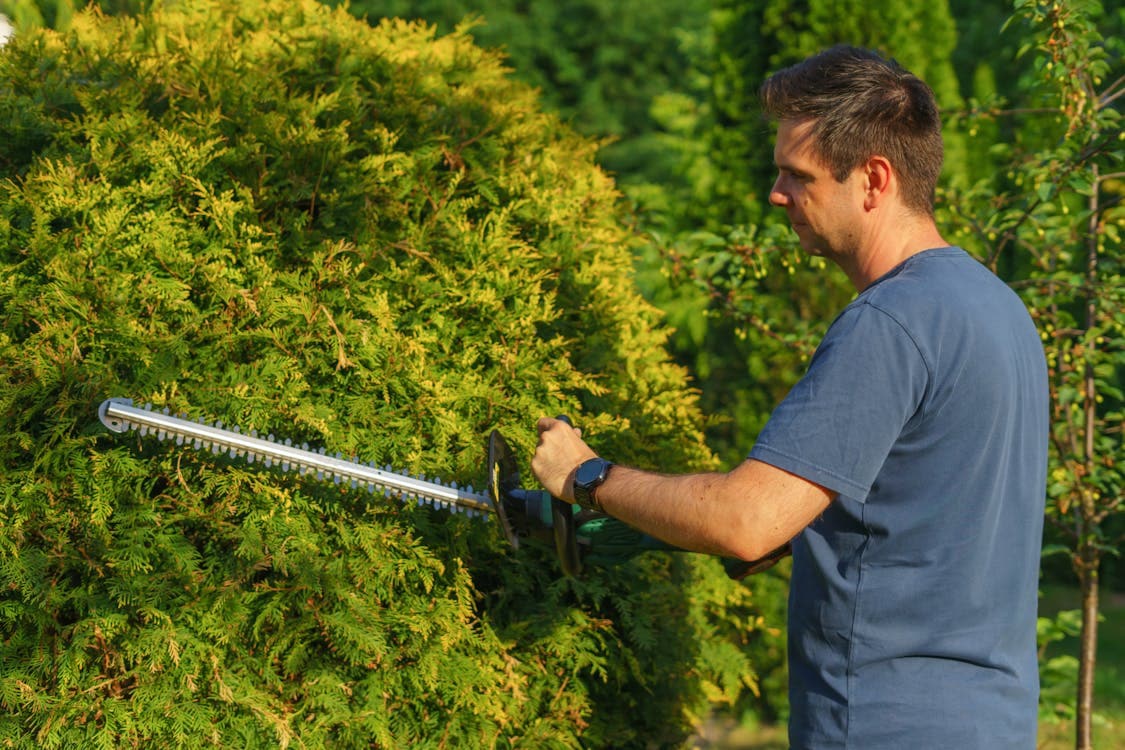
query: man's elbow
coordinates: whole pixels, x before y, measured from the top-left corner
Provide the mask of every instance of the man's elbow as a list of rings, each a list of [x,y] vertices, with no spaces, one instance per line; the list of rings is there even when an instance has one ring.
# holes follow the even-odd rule
[[[715,525],[716,541],[723,555],[749,563],[773,556],[779,549],[784,548],[833,501],[836,493],[800,477],[752,459],[748,460],[724,476],[715,488]]]
[[[765,560],[776,556],[780,558],[784,554],[779,554],[783,550],[789,550],[790,540],[775,540],[744,539],[736,541],[732,540],[724,546],[723,556],[748,563],[753,563]]]
[[[719,541],[723,556],[747,562],[754,562],[768,557],[780,548],[789,545],[790,536],[780,529],[763,522],[749,513],[743,513],[722,526],[723,532],[722,537]]]

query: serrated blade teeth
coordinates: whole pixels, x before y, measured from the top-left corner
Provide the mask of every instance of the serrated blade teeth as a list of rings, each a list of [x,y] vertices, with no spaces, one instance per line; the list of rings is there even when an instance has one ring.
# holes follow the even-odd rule
[[[374,462],[363,463],[354,458],[346,459],[340,451],[330,456],[324,447],[312,451],[306,443],[295,449],[290,438],[280,442],[272,433],[262,439],[254,429],[246,434],[237,426],[225,428],[219,419],[211,425],[201,419],[194,421],[172,416],[166,407],[162,415],[153,412],[151,403],[139,409],[126,399],[108,399],[99,408],[99,419],[113,432],[136,430],[143,436],[152,435],[162,441],[172,439],[179,445],[245,459],[247,463],[257,462],[268,467],[278,466],[282,471],[295,471],[301,476],[314,475],[319,479],[330,479],[337,484],[347,483],[352,487],[365,487],[372,493],[379,491],[387,498],[395,497],[403,501],[475,516],[484,515],[492,511],[491,500],[483,493],[475,493],[470,485],[462,490],[455,482],[444,482],[440,478],[428,479],[421,473],[396,473],[389,464],[380,470]]]

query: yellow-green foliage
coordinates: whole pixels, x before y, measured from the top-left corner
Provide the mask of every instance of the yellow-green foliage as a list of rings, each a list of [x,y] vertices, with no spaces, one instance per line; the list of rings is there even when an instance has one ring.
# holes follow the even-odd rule
[[[109,436],[95,418],[99,402],[114,395],[287,437],[412,472],[482,484],[485,435],[499,427],[525,459],[534,445],[534,418],[568,412],[607,456],[669,470],[711,467],[694,393],[664,352],[665,331],[631,285],[631,235],[610,179],[593,164],[594,146],[539,110],[533,91],[512,82],[499,59],[459,33],[439,39],[426,27],[389,22],[375,29],[309,1],[182,3],[135,19],[79,14],[66,34],[22,32],[0,55],[0,653],[0,745],[21,747],[620,747],[676,744],[711,702],[730,701],[754,679],[738,644],[763,626],[748,608],[748,590],[726,582],[714,561],[656,554],[579,580],[560,579],[550,549],[507,550],[494,526],[426,509],[390,507],[364,494],[308,484],[132,437]]]

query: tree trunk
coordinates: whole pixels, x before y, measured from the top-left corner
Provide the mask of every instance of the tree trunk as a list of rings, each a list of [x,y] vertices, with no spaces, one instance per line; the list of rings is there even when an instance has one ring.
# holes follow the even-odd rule
[[[1096,660],[1099,605],[1098,555],[1095,549],[1085,548],[1081,550],[1082,557],[1080,579],[1082,622],[1080,640],[1076,714],[1076,750],[1093,750],[1092,723],[1094,692],[1094,676]]]
[[[1082,616],[1076,713],[1076,750],[1093,750],[1092,725],[1099,605],[1099,565],[1101,556],[1095,532],[1098,522],[1097,503],[1092,488],[1086,487],[1080,499],[1081,531],[1078,541],[1078,573],[1081,595]],[[1090,213],[1086,250],[1086,331],[1095,327],[1098,300],[1091,290],[1096,288],[1098,268],[1099,176],[1097,166],[1093,164],[1092,171],[1094,188],[1088,202]],[[1096,424],[1096,384],[1093,369],[1091,352],[1084,371],[1084,426],[1085,477],[1091,477],[1094,463]],[[1095,341],[1087,341],[1085,346],[1094,347]]]

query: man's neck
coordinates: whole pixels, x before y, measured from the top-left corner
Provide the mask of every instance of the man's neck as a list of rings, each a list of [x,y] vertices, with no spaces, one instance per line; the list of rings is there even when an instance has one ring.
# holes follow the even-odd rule
[[[857,252],[839,264],[860,293],[877,280],[912,256],[929,249],[948,246],[930,216],[913,216],[894,227],[889,224],[874,227]]]

